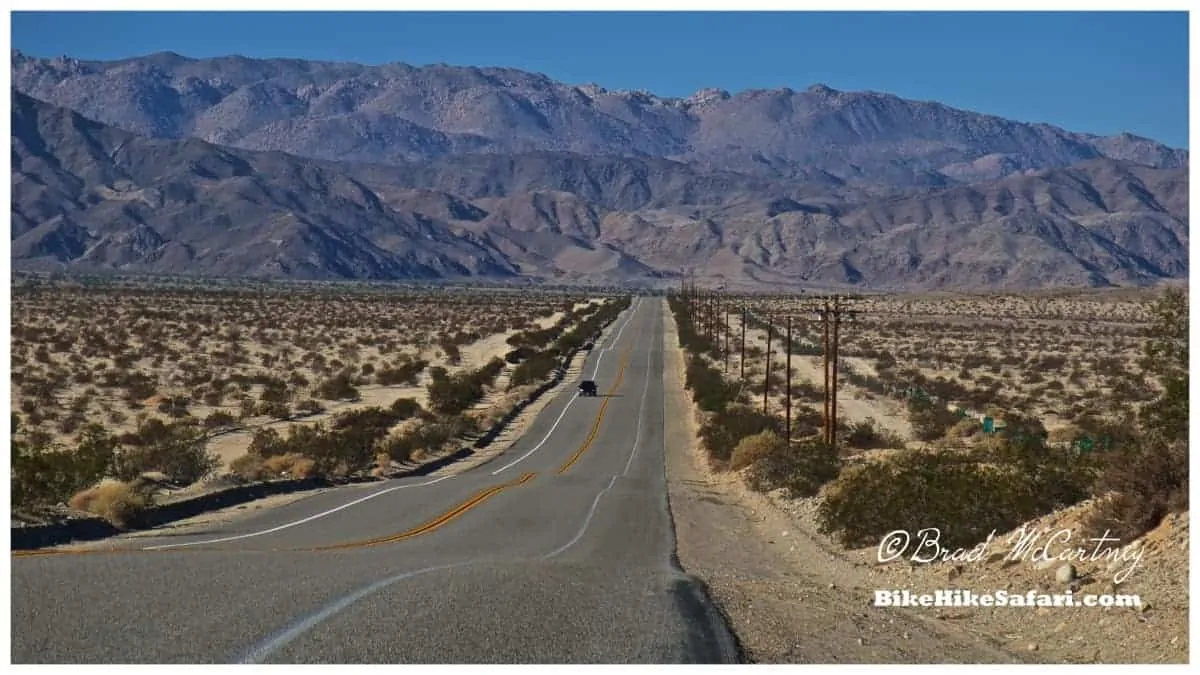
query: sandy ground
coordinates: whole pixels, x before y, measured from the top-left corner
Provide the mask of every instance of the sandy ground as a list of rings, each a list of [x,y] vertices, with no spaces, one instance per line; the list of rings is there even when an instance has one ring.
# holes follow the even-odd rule
[[[912,429],[905,410],[899,402],[875,396],[843,381],[838,383],[838,418],[852,423],[873,419],[879,428],[890,431],[905,439],[912,438]],[[793,384],[807,382],[819,388],[823,385],[823,362],[821,356],[803,356],[792,354]],[[731,350],[729,373],[730,377],[736,378],[740,372],[740,352],[736,347],[740,339],[741,317],[735,314],[730,316]],[[771,370],[783,375],[786,362],[786,347],[781,339],[772,339],[771,352]],[[766,330],[748,328],[746,332],[746,346],[757,345],[761,350],[766,348]],[[765,363],[763,356],[756,359],[747,359],[747,372],[753,370],[756,365],[760,374]],[[779,396],[773,394],[768,401],[770,409],[782,412],[784,407],[778,401]],[[862,372],[865,359],[848,359],[852,366]],[[818,395],[816,402],[806,402],[820,409],[822,405]]]
[[[905,560],[881,564],[877,547],[849,551],[819,531],[815,513],[820,498],[789,500],[779,491],[766,495],[750,490],[739,474],[711,472],[697,438],[694,415],[678,415],[677,430],[667,437],[691,439],[687,447],[668,448],[668,462],[686,515],[691,508],[693,523],[680,525],[680,558],[713,577],[710,582],[750,652],[769,662],[849,661],[930,663],[951,660],[985,663],[1008,659],[1054,663],[1186,663],[1188,659],[1188,576],[1189,514],[1171,514],[1158,528],[1132,544],[1125,560],[1075,560],[1074,582],[1059,580],[1064,561],[1005,560],[1021,530],[998,534],[978,562],[914,565]],[[942,589],[963,589],[978,593],[1027,591],[1137,594],[1144,608],[954,608],[889,609],[866,606],[875,588],[927,593]],[[1043,541],[1056,533],[1068,533],[1082,547],[1079,525],[1090,504],[1086,502],[1024,524],[1024,532],[1043,532]],[[849,631],[863,636],[864,645],[855,642],[841,652],[831,646],[814,658],[800,639],[807,636],[821,644],[818,628],[825,621],[830,632]],[[682,354],[676,348],[668,358],[667,393],[691,409],[690,395],[682,388]],[[798,594],[807,599],[804,582],[792,579],[796,575],[811,580],[806,589],[842,621],[804,615],[803,603],[782,601]],[[902,614],[955,636],[911,644],[921,633],[898,623]],[[880,648],[870,654],[853,651],[873,642]],[[857,589],[851,598],[837,594],[837,589]],[[1144,546],[1140,560],[1130,569],[1138,546]],[[944,640],[945,654],[939,654],[938,640]],[[852,615],[855,601],[863,615]],[[872,640],[870,626],[881,628]],[[672,333],[666,344],[678,344]]]
[[[667,421],[667,467],[679,558],[686,571],[703,579],[734,630],[750,660],[757,663],[1012,663],[1037,660],[1001,650],[985,637],[968,634],[947,623],[928,619],[912,611],[871,607],[871,583],[861,568],[830,553],[761,496],[748,491],[735,475],[712,473],[701,453],[691,398],[683,387],[683,357],[678,347],[673,318],[668,313],[665,343],[668,347],[664,375],[668,410]]]

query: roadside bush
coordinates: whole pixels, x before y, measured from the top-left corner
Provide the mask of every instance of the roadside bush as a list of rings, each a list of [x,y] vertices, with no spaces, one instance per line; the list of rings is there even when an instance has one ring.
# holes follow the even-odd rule
[[[767,492],[783,487],[790,499],[815,496],[824,485],[838,477],[842,467],[842,462],[835,448],[819,440],[811,440],[793,444],[790,448],[785,445],[776,448],[753,463],[746,473],[747,482],[756,491]]]
[[[726,463],[731,459],[734,449],[743,439],[769,430],[778,435],[781,431],[780,421],[773,416],[764,414],[747,406],[734,405],[717,412],[700,427],[700,436],[711,459],[721,463]]]
[[[514,368],[509,381],[509,390],[519,386],[541,382],[548,378],[560,362],[557,357],[549,353],[538,353],[526,359]]]
[[[950,450],[906,450],[888,458],[848,467],[829,486],[817,513],[822,533],[837,535],[845,546],[855,547],[879,543],[886,533],[901,529],[911,532],[934,526],[941,531],[940,545],[947,548],[969,547],[985,539],[992,531],[1005,532],[1024,522],[1083,499],[1091,478],[1084,467],[1061,466],[1061,457],[1048,457],[1043,461],[980,463],[968,454]],[[1002,454],[1014,456],[1018,451],[1005,449]]]
[[[731,455],[729,466],[730,471],[738,471],[771,454],[786,451],[787,445],[783,439],[771,431],[766,431],[744,438],[736,445]]]
[[[431,373],[433,380],[428,387],[430,410],[445,415],[456,415],[466,410],[483,398],[486,386],[493,385],[497,377],[506,365],[502,359],[494,358],[486,365],[475,371],[456,374],[452,376],[446,375],[444,370],[434,369]]]
[[[71,508],[99,516],[118,528],[127,528],[132,524],[136,517],[153,503],[152,495],[147,486],[134,482],[125,482],[106,480],[99,484],[76,494],[71,498],[69,504]]]
[[[120,480],[131,481],[143,473],[154,471],[163,473],[173,482],[180,484],[191,484],[205,477],[219,465],[218,458],[207,451],[205,433],[198,423],[192,420],[164,425],[161,421],[152,419],[139,425],[137,431],[122,438],[126,445],[115,459],[114,476]]]
[[[1125,544],[1157,527],[1168,513],[1188,511],[1189,505],[1189,454],[1186,440],[1170,440],[1163,435],[1150,435],[1133,444],[1123,445],[1103,459],[1103,468],[1096,482],[1097,504],[1086,525],[1090,533],[1098,537],[1107,530]]]
[[[709,365],[701,358],[693,354],[688,357],[686,373],[685,386],[693,392],[694,400],[701,410],[708,412],[717,412],[723,410],[729,405],[735,402],[740,389],[739,385],[727,381],[717,369]]]
[[[14,414],[12,418],[12,437],[9,442],[12,452],[11,497],[13,505],[22,507],[49,506],[65,502],[74,494],[97,483],[111,470],[119,443],[99,425],[93,424],[86,426],[74,450],[55,448],[44,439],[32,441],[16,439],[20,419]]]

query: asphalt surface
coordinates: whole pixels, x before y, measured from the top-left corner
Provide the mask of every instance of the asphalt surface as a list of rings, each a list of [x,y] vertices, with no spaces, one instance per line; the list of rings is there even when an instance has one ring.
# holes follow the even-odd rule
[[[159,537],[117,538],[102,551],[12,557],[12,660],[21,663],[737,663],[736,643],[699,584],[679,569],[666,486],[664,451],[663,338],[664,301],[642,297],[608,329],[586,360],[580,377],[596,379],[601,397],[577,397],[574,385],[563,389],[512,447],[496,458],[457,476],[400,479],[370,486],[332,489],[221,527],[204,526]]]

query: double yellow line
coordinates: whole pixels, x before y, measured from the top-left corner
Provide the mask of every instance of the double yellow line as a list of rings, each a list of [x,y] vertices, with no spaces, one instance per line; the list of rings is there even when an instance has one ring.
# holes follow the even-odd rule
[[[343,543],[299,550],[308,551],[325,551],[361,548],[397,542],[431,532],[454,520],[489,498],[504,490],[521,485],[533,479],[537,474],[533,472],[527,472],[514,481],[484,489],[449,511],[423,524],[399,533],[360,541]]]
[[[611,400],[610,396],[619,388],[623,380],[623,376],[627,366],[629,356],[632,346],[625,349],[622,355],[619,370],[612,386],[606,393],[606,397],[601,405],[597,416],[588,435],[580,446],[570,458],[559,467],[557,474],[561,475],[568,471],[592,445],[598,434],[607,406]]]
[[[277,551],[316,552],[362,548],[398,542],[431,532],[453,521],[493,496],[505,490],[525,484],[537,476],[537,472],[528,472],[513,481],[482,490],[449,511],[422,524],[399,533],[358,541],[301,549],[273,549]],[[587,437],[571,457],[558,468],[557,475],[565,474],[591,446],[598,435],[611,396],[622,384],[632,346],[623,350],[620,366],[613,384],[609,389]],[[112,553],[143,553],[181,551],[186,549],[147,550],[141,549],[85,549],[79,550],[45,549],[12,552],[13,557],[77,555]],[[185,550],[225,550],[211,548],[201,549],[194,548]]]

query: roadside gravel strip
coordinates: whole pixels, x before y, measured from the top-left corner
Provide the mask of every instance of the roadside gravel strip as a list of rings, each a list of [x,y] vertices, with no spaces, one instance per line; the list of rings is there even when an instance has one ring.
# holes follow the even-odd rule
[[[751,493],[736,476],[715,474],[709,469],[698,439],[692,403],[684,385],[684,356],[679,348],[674,317],[664,309],[666,364],[664,368],[666,410],[666,454],[671,506],[678,540],[678,555],[683,568],[704,580],[714,601],[727,618],[749,660],[756,663],[797,664],[826,663],[1020,663],[1026,661],[975,636],[965,634],[902,610],[872,607],[872,587],[861,570],[822,550],[816,542],[797,530],[761,496]]]
[[[274,509],[265,509],[231,525],[210,524],[152,538],[123,538],[124,550],[13,556],[13,662],[122,663],[728,663],[738,661],[735,642],[698,582],[674,564],[675,541],[667,499],[664,445],[662,302],[643,300],[633,306],[605,346],[592,351],[582,373],[593,373],[607,395],[576,400],[574,390],[557,395],[505,455],[523,460],[495,477],[491,466],[434,483],[431,476],[404,482],[414,488],[364,494],[360,489],[336,489]]]

